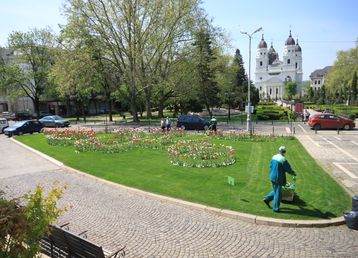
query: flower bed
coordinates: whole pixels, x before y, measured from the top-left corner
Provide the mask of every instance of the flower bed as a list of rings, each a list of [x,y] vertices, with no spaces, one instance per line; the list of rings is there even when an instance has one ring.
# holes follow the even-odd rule
[[[46,135],[47,141],[49,145],[60,146],[71,146],[75,144],[75,141],[82,139],[92,139],[96,138],[96,135],[93,130],[84,129],[80,129],[82,128],[76,130],[72,129],[50,129],[46,128],[42,130],[45,135]]]
[[[219,167],[228,166],[236,162],[234,149],[230,146],[218,145],[210,143],[206,141],[184,140],[186,141],[180,141],[172,145],[168,148],[168,152],[170,157],[170,162],[174,165],[182,166],[187,167],[196,167],[200,168],[211,167]]]
[[[250,134],[246,132],[234,131],[227,131],[223,132],[219,131],[213,134],[210,134],[210,136],[216,139],[223,140],[238,141],[242,141],[263,142],[271,142],[275,141],[279,138],[281,137],[285,137],[288,139],[294,139],[294,137],[288,136],[278,136],[266,135]]]

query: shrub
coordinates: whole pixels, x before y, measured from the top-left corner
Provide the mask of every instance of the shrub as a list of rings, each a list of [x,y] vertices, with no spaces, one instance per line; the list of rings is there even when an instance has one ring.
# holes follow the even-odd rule
[[[48,190],[47,197],[44,197],[44,190],[42,186],[37,186],[34,192],[26,194],[21,198],[8,201],[2,195],[0,198],[0,257],[7,258],[22,258],[37,257],[42,249],[39,242],[49,231],[49,225],[55,222],[55,221],[64,210],[57,208],[57,202],[62,196],[64,188],[59,187],[58,183],[54,182],[52,189]],[[21,206],[21,201],[25,202],[26,206]]]

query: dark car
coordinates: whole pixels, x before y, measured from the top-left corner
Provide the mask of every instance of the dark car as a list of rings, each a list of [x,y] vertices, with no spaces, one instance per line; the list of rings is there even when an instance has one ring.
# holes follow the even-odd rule
[[[60,116],[56,115],[51,115],[53,116],[46,116],[38,120],[44,125],[42,126],[49,127],[68,127],[70,124],[71,123]]]
[[[209,121],[208,121],[204,119],[199,116],[195,115],[180,115],[177,121],[177,127],[187,130],[207,130],[209,126]]]
[[[14,135],[21,135],[26,133],[30,133],[31,134],[35,132],[37,132],[39,133],[43,127],[43,126],[40,122],[33,120],[26,120],[15,123],[14,125],[13,125],[5,129],[4,130],[4,134],[10,137]]]
[[[308,122],[309,126],[313,129],[317,130],[322,129],[343,129],[347,130],[351,129],[355,127],[355,122],[354,124],[353,120],[332,114],[328,114],[324,113],[325,114],[319,114],[311,116]]]

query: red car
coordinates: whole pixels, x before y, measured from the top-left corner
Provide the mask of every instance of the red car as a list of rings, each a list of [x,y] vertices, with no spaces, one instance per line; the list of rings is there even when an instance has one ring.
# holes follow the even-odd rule
[[[315,130],[324,129],[343,129],[347,130],[351,129],[355,127],[355,123],[350,119],[345,118],[337,115],[324,113],[325,114],[318,114],[314,115],[309,119],[308,123],[311,128]]]

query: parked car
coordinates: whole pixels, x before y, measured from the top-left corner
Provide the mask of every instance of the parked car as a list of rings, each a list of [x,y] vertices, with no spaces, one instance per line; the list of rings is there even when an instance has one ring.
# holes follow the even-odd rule
[[[324,114],[318,114],[311,116],[308,122],[309,126],[313,129],[317,130],[324,129],[343,129],[347,130],[351,129],[355,127],[355,123],[350,119],[339,116],[332,114],[322,113]]]
[[[6,118],[0,118],[0,133],[4,133],[4,129],[8,127],[9,126],[8,122]]]
[[[209,121],[208,121],[204,119],[199,116],[195,115],[180,115],[177,121],[177,127],[186,130],[207,130],[209,126]]]
[[[38,120],[43,124],[44,127],[68,127],[70,124],[71,123],[60,116],[56,115],[51,115],[53,116],[46,116]]]
[[[33,120],[25,120],[15,123],[14,125],[7,127],[9,128],[4,129],[4,134],[10,137],[14,135],[21,135],[26,133],[30,133],[31,134],[35,132],[41,132],[41,130],[43,127],[43,126],[40,122]]]

